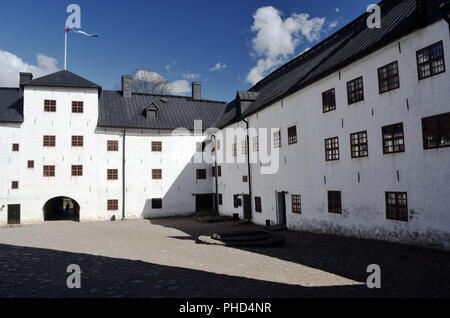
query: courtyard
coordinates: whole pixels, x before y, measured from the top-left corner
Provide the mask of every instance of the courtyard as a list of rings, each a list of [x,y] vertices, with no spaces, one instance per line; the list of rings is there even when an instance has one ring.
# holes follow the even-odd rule
[[[267,298],[328,297],[450,297],[450,253],[396,244],[289,231],[279,232],[286,237],[286,246],[266,248],[234,248],[196,244],[197,236],[230,231],[261,230],[262,228],[251,224],[243,225],[236,223],[205,224],[196,222],[193,218],[176,218],[172,219],[136,220],[110,222],[80,223],[65,221],[15,227],[0,228],[0,297],[168,297],[172,298],[221,297]],[[365,271],[371,263],[381,266],[381,289],[370,289],[365,285],[369,274]],[[66,284],[67,266],[77,264],[82,270],[80,289],[69,289]]]

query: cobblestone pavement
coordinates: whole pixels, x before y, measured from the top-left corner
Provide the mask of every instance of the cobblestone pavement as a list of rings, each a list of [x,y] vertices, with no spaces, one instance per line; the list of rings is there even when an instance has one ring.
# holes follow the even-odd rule
[[[0,229],[0,297],[252,297],[263,298],[286,297],[450,297],[450,253],[386,243],[288,231],[281,232],[286,238],[286,246],[279,248],[233,248],[199,245],[195,243],[197,236],[232,230],[261,229],[253,225],[237,225],[233,223],[213,224],[200,224],[189,218],[86,223],[59,222]],[[382,289],[372,291],[366,287],[365,282],[368,276],[366,269],[369,264],[379,264],[382,270]],[[66,285],[66,267],[74,263],[81,267],[81,289],[69,290]]]

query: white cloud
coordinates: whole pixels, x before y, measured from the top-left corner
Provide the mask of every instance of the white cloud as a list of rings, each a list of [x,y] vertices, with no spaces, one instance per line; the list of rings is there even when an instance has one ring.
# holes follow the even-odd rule
[[[330,29],[336,28],[339,22],[337,21],[332,21],[334,22],[330,22],[328,26],[329,30]]]
[[[177,61],[173,61],[168,65],[166,65],[166,69],[169,73],[171,69],[175,66],[176,62]]]
[[[283,21],[282,12],[271,6],[259,8],[254,15],[254,23],[251,30],[256,33],[256,37],[252,41],[252,50],[251,55],[259,57],[257,64],[250,72],[247,77],[248,82],[255,84],[263,78],[269,71],[286,62],[290,56],[294,54],[298,45],[304,41],[313,42],[319,40],[327,18],[310,18],[310,15],[305,13],[298,14],[294,13]]]
[[[183,94],[191,92],[191,86],[190,86],[188,81],[184,80],[178,80],[168,84],[168,91],[173,94]]]
[[[196,79],[200,77],[200,74],[194,73],[183,73],[182,76],[183,78],[193,80],[191,79]]]
[[[340,8],[335,8],[335,10],[338,14],[340,12]]]
[[[34,78],[42,77],[51,73],[57,72],[59,70],[57,66],[58,63],[56,59],[47,56],[43,54],[37,54],[37,61],[38,65],[31,65],[25,62],[19,57],[12,53],[5,51],[0,50],[0,87],[19,87],[19,72],[28,72],[33,73]]]
[[[136,79],[150,82],[154,83],[163,82],[166,80],[164,76],[152,71],[143,69],[141,70],[137,70],[135,74]]]
[[[227,65],[219,62],[220,63],[218,63],[213,67],[208,70],[210,71],[221,71],[227,68]]]

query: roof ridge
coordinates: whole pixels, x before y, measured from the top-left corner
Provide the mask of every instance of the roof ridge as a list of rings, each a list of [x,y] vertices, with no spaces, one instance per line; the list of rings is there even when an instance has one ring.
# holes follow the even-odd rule
[[[142,93],[137,92],[134,92],[131,94],[141,96],[158,97],[165,98],[163,97],[177,98],[190,100],[196,102],[204,102],[225,104],[228,102],[207,99],[203,99],[195,100],[190,96],[177,95],[163,94]],[[120,90],[104,90],[104,92],[113,92],[120,93],[121,95],[122,91]]]

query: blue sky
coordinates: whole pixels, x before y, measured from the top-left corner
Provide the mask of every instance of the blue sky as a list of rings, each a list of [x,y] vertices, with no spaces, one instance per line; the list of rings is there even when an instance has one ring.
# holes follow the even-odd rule
[[[157,1],[129,0],[125,1],[43,0],[24,1],[2,1],[0,16],[0,86],[9,86],[14,68],[24,64],[28,69],[46,72],[63,68],[64,58],[64,28],[67,17],[66,8],[71,2],[81,6],[82,31],[100,34],[98,38],[89,38],[76,34],[69,34],[69,70],[99,84],[105,89],[117,89],[122,74],[129,74],[138,69],[146,68],[166,77],[169,82],[198,81],[202,83],[203,97],[227,101],[233,99],[236,91],[250,89],[249,74],[260,62],[260,68],[253,71],[251,79],[255,81],[286,61],[294,57],[362,14],[372,1],[338,0],[333,1],[319,0],[312,1],[292,0],[266,1],[259,0],[221,1],[208,0],[176,1],[171,0]],[[285,39],[278,44],[270,39]],[[212,70],[220,62],[220,70]],[[40,65],[37,60],[37,54],[41,54]],[[277,22],[280,29],[274,28]],[[11,72],[2,72],[2,68]]]

